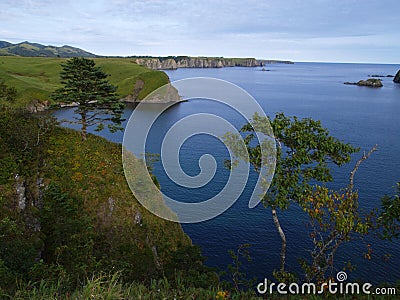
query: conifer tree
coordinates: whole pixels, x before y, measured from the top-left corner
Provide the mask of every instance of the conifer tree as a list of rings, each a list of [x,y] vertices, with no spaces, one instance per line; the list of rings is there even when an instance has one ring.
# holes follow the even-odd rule
[[[77,105],[75,121],[69,121],[81,125],[81,132],[83,141],[87,139],[87,128],[91,126],[96,126],[97,131],[102,131],[106,125],[112,132],[122,129],[121,124],[122,121],[121,116],[125,105],[117,99],[116,87],[109,83],[107,79],[108,75],[102,71],[100,67],[96,66],[95,62],[90,59],[74,57],[62,64],[61,83],[65,86],[56,90],[52,95],[52,99],[60,103]]]

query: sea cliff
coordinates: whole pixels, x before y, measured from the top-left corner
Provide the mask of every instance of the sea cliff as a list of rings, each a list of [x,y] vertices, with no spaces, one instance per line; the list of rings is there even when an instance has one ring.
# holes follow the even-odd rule
[[[134,61],[138,64],[146,67],[150,69],[159,70],[168,70],[180,68],[218,68],[239,66],[240,67],[251,67],[262,66],[266,64],[275,63],[293,63],[288,61],[262,60],[258,60],[254,58],[234,58],[212,57],[197,57],[179,56],[174,57],[134,57]]]

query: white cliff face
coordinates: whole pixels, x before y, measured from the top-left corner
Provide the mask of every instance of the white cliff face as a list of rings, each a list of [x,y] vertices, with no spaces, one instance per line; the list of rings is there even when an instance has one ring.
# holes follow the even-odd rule
[[[256,59],[252,58],[241,59],[221,58],[194,57],[177,57],[175,58],[168,58],[164,59],[156,58],[136,58],[134,61],[138,64],[142,65],[148,68],[157,70],[164,69],[191,68],[217,68],[238,66],[245,67],[253,67],[261,65]]]
[[[15,188],[17,196],[18,206],[21,209],[19,210],[24,210],[26,207],[26,196],[25,191],[26,193],[25,181],[22,180],[18,174],[16,174],[15,177]]]

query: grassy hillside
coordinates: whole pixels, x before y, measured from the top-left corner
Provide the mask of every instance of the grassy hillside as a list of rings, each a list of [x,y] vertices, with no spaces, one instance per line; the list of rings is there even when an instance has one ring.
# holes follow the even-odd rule
[[[135,281],[144,283],[162,277],[173,279],[178,273],[196,286],[201,286],[210,279],[215,280],[215,274],[208,271],[202,264],[202,258],[198,249],[185,234],[179,224],[160,219],[143,208],[133,196],[126,182],[121,161],[121,146],[94,135],[89,135],[87,141],[82,141],[80,132],[51,125],[51,120],[22,112],[14,114],[2,111],[0,117],[0,299],[2,291],[12,292],[19,288],[14,283],[45,280],[50,284],[61,278],[65,289],[72,289],[94,274],[109,274],[118,272],[123,283]]]
[[[49,96],[53,91],[61,86],[59,76],[61,69],[60,64],[67,59],[59,58],[29,57],[20,57],[0,56],[0,78],[4,79],[7,85],[14,86],[17,90],[17,102],[14,106],[25,106],[35,100],[43,101],[49,100]],[[136,80],[140,79],[144,80],[143,90],[139,95],[139,99],[143,99],[148,93],[169,82],[168,76],[163,72],[150,70],[134,63],[129,58],[95,58],[95,63],[102,67],[104,71],[110,75],[109,81],[113,84],[118,86],[118,92],[121,98],[126,97],[132,93]]]

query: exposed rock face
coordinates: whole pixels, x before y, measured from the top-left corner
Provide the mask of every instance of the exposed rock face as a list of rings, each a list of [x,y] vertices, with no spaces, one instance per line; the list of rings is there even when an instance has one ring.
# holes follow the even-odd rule
[[[365,80],[361,80],[357,82],[346,82],[343,84],[351,85],[364,86],[368,87],[372,87],[376,88],[381,87],[383,86],[382,81],[379,79],[372,78]]]
[[[400,83],[400,70],[399,70],[396,75],[394,79],[392,80],[396,83]]]
[[[50,103],[48,100],[44,101],[41,102],[37,100],[33,100],[27,107],[28,112],[33,113],[41,112],[44,111],[49,108],[50,104]]]
[[[142,100],[136,102],[141,102],[157,104],[163,104],[173,102],[179,102],[184,101],[180,95],[179,94],[175,87],[170,84],[167,84],[162,87],[151,93]]]
[[[141,211],[136,211],[134,218],[134,222],[137,226],[138,225],[142,226],[142,216],[140,212]]]
[[[24,210],[26,207],[26,200],[27,202],[26,196],[26,192],[25,181],[21,179],[21,178],[18,174],[16,175],[15,176],[15,188],[18,204],[18,206],[20,210]]]
[[[238,66],[245,67],[253,67],[260,66],[260,63],[254,58],[237,59],[231,58],[218,58],[196,57],[176,57],[172,58],[136,58],[134,61],[138,64],[142,65],[148,68],[157,70],[162,69],[192,68],[217,68]]]
[[[114,210],[115,204],[115,200],[111,197],[109,197],[108,200],[109,211],[108,212],[108,217],[111,217]]]

